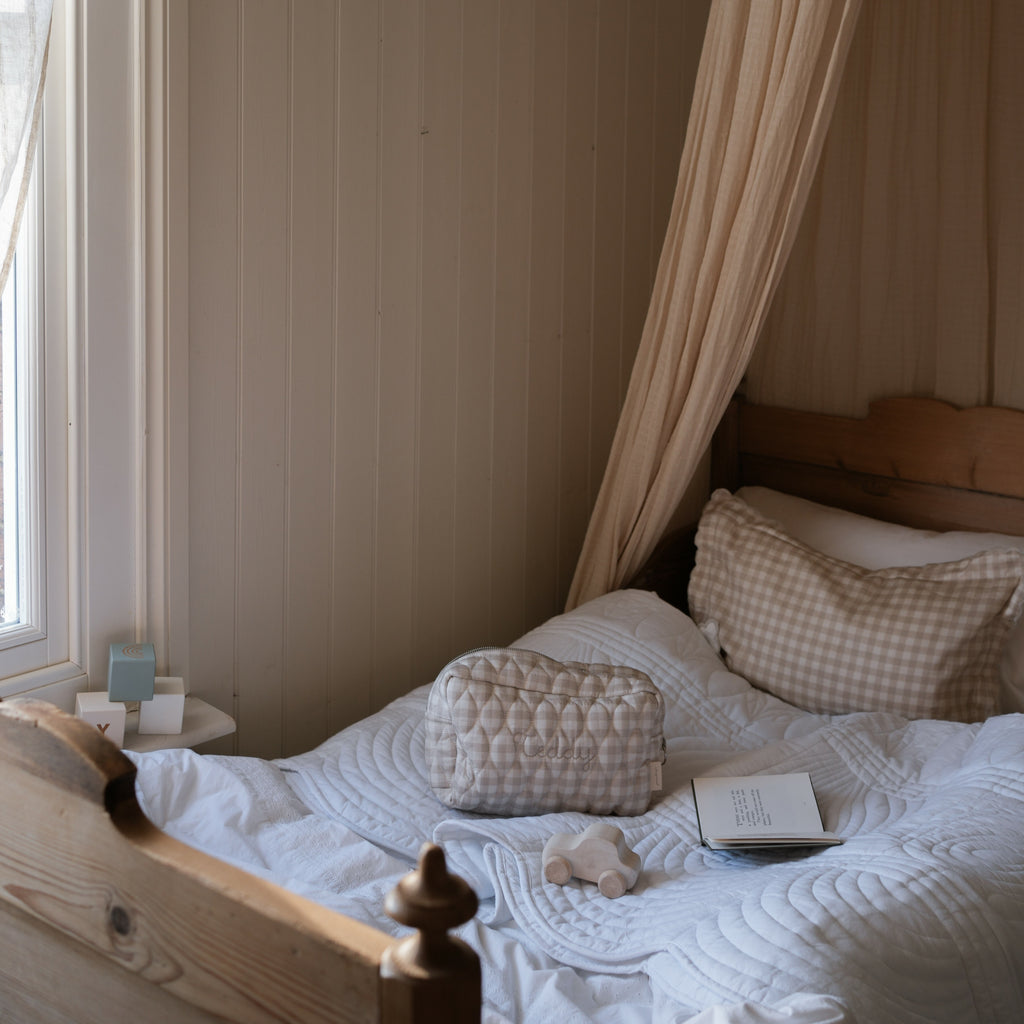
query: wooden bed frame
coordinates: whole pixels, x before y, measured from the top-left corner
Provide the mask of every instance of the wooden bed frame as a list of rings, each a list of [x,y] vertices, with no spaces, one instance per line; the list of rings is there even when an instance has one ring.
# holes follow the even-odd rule
[[[0,702],[0,1018],[7,1024],[103,1024],[132,1020],[151,1024],[191,1022],[479,1021],[481,979],[475,954],[445,932],[473,915],[477,901],[464,883],[446,873],[440,850],[428,848],[418,870],[388,899],[388,913],[420,931],[401,943],[178,843],[146,821],[134,797],[134,765],[93,728],[38,700]],[[712,486],[761,484],[882,519],[933,529],[985,529],[1024,535],[1024,412],[1004,409],[959,409],[922,398],[876,402],[865,420],[820,416],[735,402],[722,422],[713,451]],[[679,566],[691,556],[668,542],[660,554],[666,593],[647,569],[631,585],[647,586],[679,604]]]
[[[961,529],[1024,535],[1024,411],[994,407],[963,409],[929,398],[890,398],[873,402],[865,419],[806,413],[733,401],[719,426],[712,450],[711,487],[765,486],[875,518],[924,529],[942,530]]]
[[[477,899],[465,883],[447,874],[439,847],[426,847],[417,870],[389,895],[386,908],[393,918],[420,930],[401,942],[170,839],[145,819],[134,797],[135,765],[93,727],[40,700],[14,699],[0,704],[0,1019],[6,1024],[142,1024],[211,1024],[215,1022],[362,1022],[479,1021],[481,1000],[479,963],[475,953],[445,932],[474,915]]]
[[[729,406],[716,431],[711,448],[710,489],[759,485],[881,520],[922,529],[986,531],[1024,536],[1024,411],[997,407],[959,408],[935,399],[899,397],[875,401],[866,418],[853,418],[756,405],[736,398]],[[687,610],[686,588],[695,555],[695,525],[669,533],[628,586],[653,590],[674,606]]]

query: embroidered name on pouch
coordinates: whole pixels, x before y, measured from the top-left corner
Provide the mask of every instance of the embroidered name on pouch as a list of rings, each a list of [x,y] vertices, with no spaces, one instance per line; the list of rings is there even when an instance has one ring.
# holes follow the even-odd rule
[[[513,736],[516,752],[527,758],[555,761],[570,761],[581,762],[583,772],[589,771],[597,753],[592,747],[569,743],[557,738],[546,741],[537,734],[514,733]]]

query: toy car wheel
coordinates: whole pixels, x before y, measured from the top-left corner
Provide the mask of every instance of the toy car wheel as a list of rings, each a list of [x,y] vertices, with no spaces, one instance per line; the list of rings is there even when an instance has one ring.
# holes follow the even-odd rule
[[[547,860],[544,866],[545,879],[553,884],[564,885],[572,876],[572,867],[570,863],[566,858],[559,856],[554,856]]]
[[[626,881],[622,874],[616,870],[608,869],[601,873],[598,879],[598,888],[601,894],[607,898],[613,899],[621,897],[625,893],[627,888]]]

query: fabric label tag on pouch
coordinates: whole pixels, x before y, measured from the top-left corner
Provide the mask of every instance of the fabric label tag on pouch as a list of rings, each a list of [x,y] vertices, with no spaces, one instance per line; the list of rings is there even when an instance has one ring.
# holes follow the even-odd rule
[[[651,788],[652,792],[657,792],[662,790],[662,762],[654,761],[649,762]]]

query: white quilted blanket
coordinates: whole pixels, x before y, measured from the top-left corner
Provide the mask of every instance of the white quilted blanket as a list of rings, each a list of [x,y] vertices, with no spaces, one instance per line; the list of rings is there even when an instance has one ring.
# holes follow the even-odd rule
[[[665,695],[668,748],[663,794],[645,815],[613,819],[645,862],[639,883],[622,899],[607,901],[589,882],[555,886],[543,880],[540,851],[551,833],[580,831],[593,819],[577,813],[500,820],[445,809],[431,794],[422,753],[426,686],[301,756],[277,763],[303,804],[320,819],[350,829],[401,862],[414,857],[425,838],[444,844],[451,867],[468,878],[485,900],[477,940],[486,953],[486,933],[514,929],[534,955],[604,977],[648,975],[654,1021],[724,1021],[1019,1022],[1024,1015],[1024,716],[1007,715],[976,725],[906,720],[890,715],[821,716],[803,713],[755,689],[725,669],[689,620],[649,594],[634,591],[609,595],[536,629],[517,644],[559,659],[633,666],[649,674]],[[688,779],[699,773],[738,775],[764,771],[809,771],[826,827],[845,838],[844,845],[815,852],[714,853],[699,845]]]

